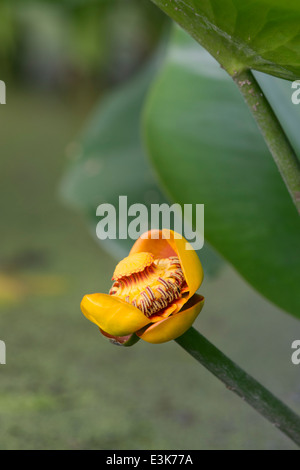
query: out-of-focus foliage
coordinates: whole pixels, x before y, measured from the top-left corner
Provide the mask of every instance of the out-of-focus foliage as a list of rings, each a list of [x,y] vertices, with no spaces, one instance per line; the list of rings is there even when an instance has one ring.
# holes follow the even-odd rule
[[[10,66],[15,54],[16,41],[15,20],[10,7],[7,2],[2,2],[0,5],[0,62],[2,73],[7,71],[7,61],[9,58]]]
[[[229,261],[248,282],[267,298],[286,311],[299,317],[299,242],[300,224],[296,211],[269,151],[235,83],[213,58],[182,30],[178,28],[170,43],[169,51],[159,77],[153,87],[147,106],[145,129],[148,152],[163,185],[171,196],[181,204],[200,202],[205,204],[206,239],[225,259]],[[286,94],[291,84],[285,81],[280,89],[277,85],[277,79],[265,76],[264,85],[272,96],[280,118],[299,149],[299,112]],[[289,120],[290,113],[295,119]]]
[[[136,203],[144,203],[147,207],[152,203],[163,203],[165,200],[157,184],[143,149],[140,133],[140,122],[143,105],[149,87],[156,74],[159,62],[157,56],[148,66],[135,77],[109,94],[96,105],[93,115],[87,124],[82,136],[70,146],[70,156],[71,162],[61,184],[61,192],[64,201],[87,214],[93,225],[92,229],[94,233],[97,222],[96,210],[100,203],[110,203],[117,208],[119,203],[119,195],[127,196],[129,205]],[[126,256],[132,245],[132,240],[105,240],[102,246],[108,250],[109,246],[113,255],[121,258]],[[127,215],[121,213],[117,215],[126,221]]]
[[[0,67],[3,75],[29,81],[34,85],[67,86],[80,82],[84,79],[93,80],[97,86],[107,86],[126,79],[146,59],[156,43],[167,20],[163,14],[148,0],[90,0],[83,1],[79,0],[59,1],[42,0],[38,1],[4,0],[0,5]]]
[[[117,208],[119,204],[119,195],[127,196],[128,206],[138,203],[147,207],[148,213],[147,226],[150,227],[151,204],[172,204],[172,200],[163,192],[146,156],[140,130],[144,103],[150,87],[163,61],[165,47],[162,46],[159,51],[139,74],[120,87],[113,91],[98,103],[92,116],[78,140],[70,145],[69,156],[71,162],[64,176],[61,186],[61,192],[63,200],[88,216],[88,220],[92,225],[92,233],[95,233],[95,228],[100,219],[96,215],[96,210],[99,204],[108,203]],[[101,245],[117,259],[127,256],[133,241],[129,239],[119,239],[113,240],[105,239]],[[212,275],[217,274],[221,261],[206,243],[200,254],[206,274]],[[118,226],[121,219],[125,226],[130,219],[127,215],[116,211]],[[174,228],[170,219],[171,228]]]

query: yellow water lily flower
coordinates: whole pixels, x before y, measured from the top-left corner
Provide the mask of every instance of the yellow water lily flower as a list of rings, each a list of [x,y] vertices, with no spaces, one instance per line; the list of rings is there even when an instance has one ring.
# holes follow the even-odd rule
[[[165,229],[161,230],[151,230],[138,239],[134,244],[127,258],[123,259],[117,266],[112,278],[113,284],[109,294],[96,293],[84,296],[81,305],[81,309],[85,316],[99,327],[102,334],[118,344],[130,345],[140,338],[150,343],[163,343],[179,337],[189,329],[199,314],[204,304],[204,297],[195,293],[203,281],[203,269],[197,254],[188,243],[184,237],[172,231]]]

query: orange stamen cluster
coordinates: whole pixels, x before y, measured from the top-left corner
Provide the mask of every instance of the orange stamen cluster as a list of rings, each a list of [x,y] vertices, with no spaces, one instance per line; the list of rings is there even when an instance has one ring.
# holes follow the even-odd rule
[[[115,296],[131,304],[139,309],[148,317],[166,308],[173,302],[181,297],[186,288],[185,278],[178,257],[173,257],[154,260],[152,255],[148,253],[139,253],[130,256],[121,262],[117,267],[113,277],[114,283],[110,291],[110,295]]]

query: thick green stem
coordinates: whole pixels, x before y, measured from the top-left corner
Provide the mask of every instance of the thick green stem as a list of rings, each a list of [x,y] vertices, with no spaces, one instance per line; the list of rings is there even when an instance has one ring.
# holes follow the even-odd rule
[[[233,78],[240,90],[253,115],[271,153],[276,163],[287,188],[300,215],[300,162],[285,133],[278,119],[261,89],[258,83],[250,70],[233,74]]]
[[[253,378],[240,368],[220,351],[198,332],[194,328],[190,328],[186,333],[175,341],[190,354],[215,376],[225,384],[227,388],[235,393],[273,424],[300,447],[300,417],[284,404]]]

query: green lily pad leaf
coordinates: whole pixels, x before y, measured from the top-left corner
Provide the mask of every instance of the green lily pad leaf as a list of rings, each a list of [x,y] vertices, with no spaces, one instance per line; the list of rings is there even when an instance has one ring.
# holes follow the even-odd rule
[[[300,78],[300,36],[299,32],[300,16],[300,4],[298,0],[160,0],[152,0],[157,5],[180,25],[218,60],[228,71],[231,75],[245,69],[253,69],[291,80]]]
[[[250,112],[234,82],[212,57],[185,33],[177,28],[162,71],[149,96],[144,117],[144,131],[146,144],[150,158],[166,189],[173,199],[182,204],[205,203],[205,239],[260,293],[282,309],[296,316],[300,316],[299,294],[300,268],[300,223],[299,218],[275,164]]]

